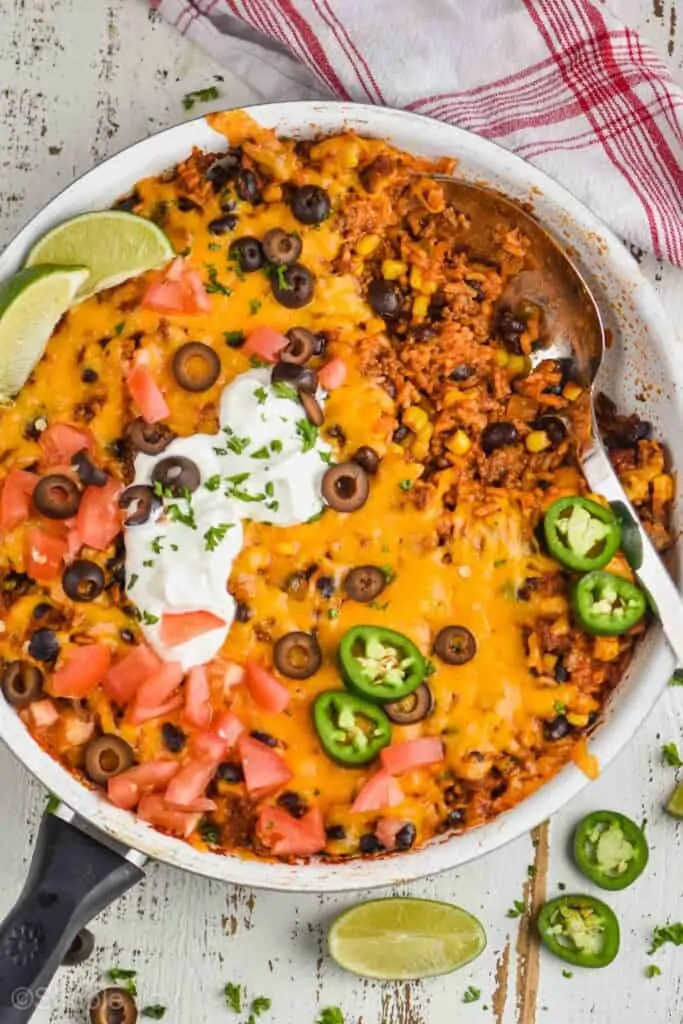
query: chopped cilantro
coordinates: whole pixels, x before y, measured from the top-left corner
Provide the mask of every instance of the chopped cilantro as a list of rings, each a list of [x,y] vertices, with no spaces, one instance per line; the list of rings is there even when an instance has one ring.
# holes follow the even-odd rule
[[[273,481],[268,480],[265,485],[264,490],[266,496],[270,497],[274,497],[274,485]]]
[[[229,427],[223,429],[227,436],[226,445],[227,449],[235,454],[239,455],[244,453],[246,449],[251,443],[251,439],[248,437],[239,437],[233,433]]]
[[[253,393],[259,405],[261,405],[265,403],[267,399],[267,392],[265,388],[261,386],[255,389]]]
[[[133,589],[139,578],[138,574],[133,573],[129,578],[127,584],[127,589],[129,590]]]
[[[212,492],[216,491],[220,488],[221,484],[221,478],[220,474],[215,474],[206,480],[204,485],[205,489]]]
[[[244,472],[242,473],[236,474],[226,477],[225,479],[228,484],[236,484],[238,485],[244,482],[249,478],[250,474],[249,472]]]
[[[144,1007],[141,1011],[141,1016],[156,1020],[161,1020],[165,1016],[167,1007],[159,1004],[155,1004]]]
[[[564,715],[567,710],[567,705],[560,701],[556,701],[553,706],[554,711],[556,715]]]
[[[209,251],[219,251],[221,250],[221,246],[219,243],[211,242],[207,247]]]
[[[228,982],[225,986],[223,991],[227,1006],[236,1013],[240,1013],[242,1010],[242,986]]]
[[[159,617],[143,609],[142,614],[142,620],[144,624],[149,625],[153,625],[159,622]]]
[[[170,487],[166,487],[159,481],[154,481],[153,486],[153,492],[155,496],[163,498],[173,497],[173,493]]]
[[[177,544],[173,543],[170,546],[171,550],[174,552],[178,552],[179,550],[179,548]]]
[[[436,667],[434,663],[429,659],[425,659],[425,677],[428,677],[432,675],[436,672]]]
[[[523,915],[525,910],[524,903],[518,899],[513,902],[513,907],[509,909],[505,915],[509,918],[517,918]]]
[[[527,870],[527,874],[530,879],[534,879],[537,874],[537,869],[535,865],[528,865]]]
[[[558,890],[561,891],[565,891],[567,887],[565,883],[559,881],[558,886]]]
[[[648,952],[651,956],[659,948],[667,943],[671,943],[677,946],[683,945],[683,923],[675,923],[662,926],[655,926],[652,941]]]
[[[390,564],[382,564],[380,568],[385,577],[387,584],[392,583],[397,577],[397,573],[395,572]]]
[[[220,837],[220,832],[218,826],[208,818],[204,818],[199,822],[198,830],[203,840],[210,844],[218,844]]]
[[[229,260],[228,264],[229,268],[236,274],[238,280],[243,281],[246,279],[246,274],[242,267],[240,262],[238,258],[233,260]]]
[[[255,1017],[259,1017],[264,1012],[270,1009],[272,1002],[270,998],[260,996],[253,999],[250,1008],[251,1012]]]
[[[494,568],[498,568],[503,566],[507,563],[507,559],[506,558],[503,558],[495,560],[493,564]]]
[[[275,438],[270,444],[270,448],[273,453],[280,453],[283,449],[283,445],[281,441]]]
[[[133,969],[123,969],[116,967],[107,970],[107,978],[111,981],[117,983],[128,991],[133,996],[137,996],[137,989],[135,981],[137,971]]]
[[[266,507],[269,511],[276,512],[279,510],[280,504],[278,500],[272,500],[266,503]],[[266,525],[272,525],[271,523]]]
[[[645,973],[646,977],[650,979],[657,976],[661,975],[661,969],[655,964],[649,964],[645,969]]]
[[[321,509],[319,512],[313,515],[306,520],[306,523],[312,523],[316,522],[321,519],[324,513],[325,509]]]
[[[410,479],[405,479],[401,481],[400,480],[399,485],[400,489],[404,492],[411,490],[414,485],[414,481]]]
[[[264,264],[263,270],[270,279],[275,279],[276,287],[280,290],[292,290],[292,286],[287,280],[286,275],[288,267],[283,264],[277,264],[270,262]]]
[[[328,610],[327,616],[328,614],[328,619],[333,620],[339,617],[340,611],[336,608],[332,608]]]
[[[328,465],[331,465],[333,460],[332,453],[323,451],[318,451],[318,455],[323,462]]]
[[[56,795],[52,793],[48,793],[46,797],[45,809],[45,813],[53,813],[57,810],[59,806],[61,801]]]
[[[679,767],[683,766],[683,761],[680,756],[676,743],[672,742],[668,742],[662,746],[662,755],[665,762],[670,766],[675,767]]]
[[[193,529],[197,529],[194,511],[188,501],[188,508],[187,512],[183,511],[178,505],[172,504],[167,507],[168,514],[172,522],[179,523]]]
[[[162,547],[164,540],[163,536],[157,536],[152,540],[151,545],[152,551],[156,554],[162,554]]]
[[[189,110],[193,109],[195,103],[203,103],[210,102],[218,98],[220,94],[216,85],[211,86],[198,89],[185,94],[182,101],[184,109]]]
[[[573,978],[573,972],[565,969],[562,972],[562,976],[565,978],[569,979]]]
[[[125,328],[125,321],[121,321],[114,326],[113,331],[115,336],[120,336],[123,332]]]
[[[249,307],[251,315],[255,315],[260,309],[262,305],[262,301],[258,299],[254,298],[250,300]]]
[[[481,996],[481,990],[472,985],[470,985],[466,990],[463,996],[463,1003],[471,1003],[475,1002],[479,1000]]]
[[[322,1010],[316,1024],[345,1024],[344,1016],[339,1007],[327,1007]]]
[[[369,607],[375,610],[381,611],[385,611],[389,606],[390,602],[381,603],[375,600],[374,600],[369,603],[368,607]]]
[[[256,355],[251,355],[249,359],[252,368],[262,368],[268,366],[269,364],[258,356]]]
[[[228,531],[233,528],[235,524],[231,523],[223,523],[216,526],[212,526],[204,533],[203,537],[205,544],[205,550],[212,552],[216,550],[218,546],[224,539]]]
[[[307,419],[302,419],[296,422],[297,433],[301,439],[302,443],[302,452],[306,452],[312,450],[315,446],[318,436],[318,428]]]
[[[143,561],[143,567],[147,568],[151,568],[153,567],[155,563],[154,559],[148,559]]]
[[[232,290],[221,283],[217,277],[217,268],[212,264],[206,264],[209,279],[209,283],[204,287],[207,293],[212,294],[216,293],[229,297],[232,295]]]
[[[298,402],[298,395],[296,389],[291,385],[281,381],[277,381],[272,385],[272,389],[278,398],[287,399]]]
[[[223,336],[227,345],[232,348],[239,348],[244,344],[245,338],[244,332],[239,330],[232,331],[225,331]]]
[[[261,459],[261,460],[269,458],[270,452],[267,446],[264,446],[254,452],[250,453],[250,457],[254,459]]]

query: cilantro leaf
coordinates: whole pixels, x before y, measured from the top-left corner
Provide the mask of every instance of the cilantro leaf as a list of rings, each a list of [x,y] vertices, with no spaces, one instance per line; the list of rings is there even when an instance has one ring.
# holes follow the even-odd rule
[[[681,758],[677,745],[673,742],[668,742],[662,746],[662,755],[665,762],[670,766],[675,767],[679,767],[683,766],[683,761]]]
[[[205,550],[211,552],[215,551],[219,545],[224,539],[228,531],[233,528],[235,524],[231,523],[222,523],[218,525],[210,527],[203,535]]]
[[[260,309],[262,305],[262,301],[256,298],[250,299],[249,307],[251,315],[255,315]]]
[[[661,969],[655,964],[649,964],[645,969],[645,974],[647,978],[652,978],[661,975]]]
[[[227,297],[232,296],[232,290],[221,283],[217,277],[217,268],[212,264],[206,264],[209,279],[209,283],[205,285],[206,292],[210,294],[221,294]]]
[[[662,926],[655,926],[651,943],[648,953],[651,955],[662,946],[670,942],[676,946],[683,945],[683,923],[675,923]]]
[[[217,86],[213,85],[212,86],[201,88],[185,94],[182,100],[183,106],[185,110],[192,110],[196,103],[203,103],[210,102],[218,98],[220,94]]]
[[[278,381],[272,384],[272,389],[277,397],[283,399],[287,399],[298,402],[299,401],[296,389],[289,384],[281,381]]]
[[[345,1024],[344,1015],[339,1007],[327,1007],[322,1010],[316,1024]]]
[[[254,459],[258,459],[263,460],[269,458],[270,452],[267,446],[264,446],[254,452],[250,453],[250,457]]]
[[[272,1002],[270,998],[260,996],[253,999],[250,1008],[251,1012],[255,1017],[259,1017],[264,1012],[270,1009]]]
[[[525,911],[525,907],[523,902],[519,900],[513,900],[513,907],[509,909],[505,915],[509,918],[515,918],[519,917],[523,915]]]
[[[142,614],[142,620],[144,624],[149,625],[153,625],[159,622],[159,617],[143,609]]]
[[[236,1013],[242,1012],[242,986],[238,984],[236,985],[229,982],[225,986],[223,992],[227,1006]]]
[[[221,484],[221,478],[220,474],[215,474],[206,480],[204,485],[207,490],[212,492],[216,491],[220,488]]]
[[[111,981],[117,983],[120,987],[124,988],[133,996],[137,996],[137,989],[135,979],[138,971],[131,969],[124,969],[115,967],[107,970],[107,978]]]
[[[317,440],[318,434],[318,428],[307,419],[297,420],[296,427],[297,433],[302,441],[302,452],[304,453],[313,449]]]
[[[159,1004],[155,1004],[144,1007],[141,1011],[141,1016],[156,1020],[161,1020],[165,1016],[167,1007]]]
[[[472,985],[470,985],[466,990],[463,996],[463,1003],[471,1003],[475,1002],[479,1000],[481,996],[481,990]]]
[[[240,330],[236,330],[232,331],[225,331],[223,335],[227,345],[232,348],[239,348],[244,344],[245,338],[244,332]]]
[[[259,405],[261,405],[265,403],[267,399],[267,392],[265,388],[261,386],[255,389],[253,393]]]
[[[412,489],[414,485],[414,481],[410,479],[405,479],[399,482],[399,487],[404,493]]]

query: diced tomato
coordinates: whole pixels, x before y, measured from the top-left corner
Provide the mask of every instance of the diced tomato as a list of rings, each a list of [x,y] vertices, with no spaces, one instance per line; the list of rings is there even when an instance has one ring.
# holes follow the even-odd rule
[[[161,705],[172,697],[182,681],[184,673],[182,665],[178,662],[165,662],[150,676],[140,684],[135,694],[134,701],[134,707],[154,708]]]
[[[31,497],[40,478],[37,474],[14,468],[7,476],[2,486],[2,493],[0,497],[0,529],[7,531],[11,530],[29,517],[31,510]]]
[[[258,705],[265,710],[274,713],[278,713],[284,710],[290,699],[290,691],[268,671],[255,661],[247,660],[245,667],[245,682],[251,696]]]
[[[166,788],[172,777],[179,769],[178,763],[171,759],[165,758],[146,762],[128,769],[108,780],[107,793],[109,800],[117,806],[127,810],[135,806],[143,793]]]
[[[136,725],[174,713],[183,705],[183,696],[177,695],[161,705],[153,707],[133,707],[128,717],[131,724]]]
[[[398,782],[384,770],[380,770],[367,781],[358,794],[351,808],[352,813],[359,813],[383,810],[388,807],[396,806],[402,802],[404,795]]]
[[[210,682],[213,685],[220,688],[226,696],[229,690],[234,686],[244,681],[245,672],[244,667],[235,662],[220,659],[216,659],[209,663],[208,670]]]
[[[82,718],[76,713],[63,712],[60,718],[60,728],[58,731],[61,739],[66,747],[71,748],[85,744],[92,738],[95,728],[95,723]]]
[[[205,666],[195,666],[188,673],[185,684],[185,700],[184,717],[188,723],[202,729],[207,728],[211,722],[212,710],[207,672]]]
[[[55,671],[49,684],[52,696],[78,699],[87,696],[104,678],[109,669],[111,658],[110,648],[103,644],[90,644],[71,647],[60,667]]]
[[[237,746],[241,758],[247,790],[253,796],[269,792],[287,783],[292,776],[292,772],[282,757],[275,751],[263,743],[251,737],[242,735],[238,741]]]
[[[343,359],[336,357],[325,364],[318,372],[318,380],[320,384],[325,390],[330,391],[334,390],[343,385],[347,377],[348,370],[346,364]]]
[[[27,710],[33,726],[37,729],[50,728],[59,718],[59,713],[53,703],[50,699],[44,699],[30,704]]]
[[[403,827],[410,823],[405,820],[397,818],[381,818],[378,823],[375,829],[375,836],[387,850],[394,850],[396,846],[396,837]]]
[[[188,264],[183,258],[177,257],[160,277],[150,285],[142,299],[141,307],[165,314],[182,314],[192,315],[211,311],[211,301],[205,289],[199,272]]]
[[[258,326],[250,333],[240,351],[247,355],[254,355],[264,361],[273,363],[277,361],[278,354],[288,343],[287,337],[279,331],[267,326]]]
[[[78,556],[82,547],[82,541],[76,525],[75,517],[74,520],[64,521],[64,525],[69,529],[66,536],[67,550],[63,560],[69,566]]]
[[[157,794],[148,794],[141,799],[138,809],[138,817],[156,827],[177,835],[187,838],[195,831],[201,817],[201,812],[185,812],[168,808],[162,796]]]
[[[156,382],[151,370],[140,362],[137,362],[128,376],[126,382],[132,397],[146,423],[153,424],[170,417],[170,409],[160,388]]]
[[[140,684],[146,680],[160,668],[161,662],[155,653],[146,644],[140,644],[134,648],[123,658],[110,668],[103,682],[103,688],[108,697],[120,705],[124,705],[130,701]]]
[[[324,849],[326,840],[322,814],[318,808],[311,809],[302,819],[297,819],[281,808],[268,806],[261,810],[257,823],[257,833],[261,842],[279,856],[310,856]]]
[[[61,571],[63,561],[67,553],[68,546],[66,537],[39,527],[33,527],[27,531],[25,539],[25,571],[34,579],[41,582],[49,582],[55,579]]]
[[[106,549],[121,530],[122,520],[122,512],[118,506],[118,500],[122,487],[118,481],[112,478],[102,487],[87,487],[81,498],[76,520],[76,529],[83,545],[100,550]]]
[[[72,456],[85,449],[91,454],[93,447],[92,439],[89,434],[67,424],[61,423],[54,423],[49,426],[40,434],[39,443],[48,466],[60,465],[70,465]]]
[[[244,725],[234,713],[230,711],[224,711],[213,721],[213,730],[225,743],[228,748],[234,747],[240,736],[245,730]]]
[[[441,762],[444,756],[444,749],[441,740],[435,737],[423,737],[392,744],[381,751],[380,757],[384,769],[392,775],[400,774],[417,768],[424,767]]]
[[[190,756],[205,763],[218,763],[224,758],[228,750],[234,747],[245,728],[241,721],[230,711],[225,711],[213,718],[211,729],[195,733],[192,737],[190,745]]]
[[[167,613],[162,615],[160,631],[160,638],[163,643],[172,647],[186,643],[205,633],[225,626],[225,621],[212,613],[205,611],[192,611],[184,613]]]
[[[179,809],[188,809],[197,800],[205,795],[206,788],[216,772],[218,762],[209,763],[202,761],[190,760],[183,764],[171,780],[166,790],[164,798],[167,804]]]

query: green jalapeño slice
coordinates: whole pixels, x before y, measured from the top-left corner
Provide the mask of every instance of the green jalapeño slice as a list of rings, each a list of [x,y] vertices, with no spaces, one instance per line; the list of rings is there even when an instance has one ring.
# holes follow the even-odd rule
[[[373,760],[379,753],[381,749],[390,743],[392,732],[389,719],[379,706],[345,690],[322,691],[313,704],[313,722],[321,744],[326,754],[339,764],[351,767],[363,765]]]
[[[581,871],[597,885],[608,890],[621,890],[633,883],[646,867],[649,855],[648,846],[641,828],[629,818],[617,812],[603,810],[594,812],[582,819],[575,831],[573,845],[574,858]]]
[[[544,531],[548,547],[552,556],[565,567],[574,571],[587,572],[601,568],[607,565],[619,548],[621,540],[621,524],[614,512],[587,498],[579,496],[559,498],[548,509],[544,518]]]
[[[359,625],[349,630],[342,639],[339,648],[339,661],[344,680],[349,688],[360,695],[378,703],[397,701],[413,692],[423,681],[427,673],[427,662],[415,644],[405,635],[387,628],[367,625]]]

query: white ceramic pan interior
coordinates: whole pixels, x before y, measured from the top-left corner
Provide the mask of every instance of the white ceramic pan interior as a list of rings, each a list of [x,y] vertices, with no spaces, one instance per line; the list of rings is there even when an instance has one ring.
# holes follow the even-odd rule
[[[458,159],[458,174],[496,187],[513,197],[532,202],[537,216],[570,250],[592,286],[613,339],[601,378],[603,389],[626,411],[635,411],[655,424],[657,435],[672,443],[683,435],[683,364],[675,359],[675,340],[655,294],[620,241],[562,187],[512,154],[476,136],[439,122],[404,112],[336,102],[303,102],[264,105],[248,110],[256,120],[289,136],[305,137],[350,128],[367,135],[385,138],[402,149],[429,156],[451,155]],[[81,785],[35,743],[8,705],[0,700],[0,735],[31,772],[78,814],[107,835],[154,858],[197,873],[241,884],[285,890],[348,890],[405,881],[454,867],[503,845],[550,816],[589,782],[572,764],[531,797],[495,821],[463,835],[435,840],[425,848],[393,857],[328,864],[321,862],[292,865],[198,852],[180,840],[160,834]],[[142,177],[158,173],[187,156],[194,145],[209,151],[225,149],[226,139],[212,131],[203,118],[167,130],[136,144],[83,176],[48,204],[17,236],[0,258],[0,280],[18,269],[32,244],[52,226],[79,213],[107,207]],[[653,706],[675,667],[659,628],[653,627],[636,655],[590,745],[603,767],[627,743]],[[679,542],[675,569],[679,582],[682,546]]]

